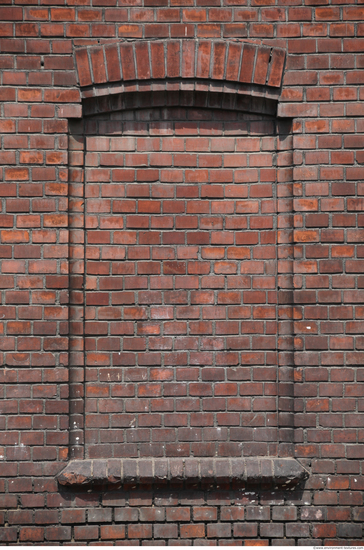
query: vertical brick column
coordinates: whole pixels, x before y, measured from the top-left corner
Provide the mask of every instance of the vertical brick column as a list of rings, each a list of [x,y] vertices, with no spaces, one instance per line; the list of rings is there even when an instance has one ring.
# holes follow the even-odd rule
[[[68,237],[67,135],[67,117],[77,110],[77,106],[63,106],[63,102],[77,101],[79,92],[65,91],[62,97],[57,90],[45,90],[31,86],[18,89],[15,95],[15,88],[2,89],[2,128],[1,207],[0,251],[1,261],[1,341],[2,381],[10,384],[3,395],[2,408],[9,416],[2,426],[4,447],[1,454],[4,460],[20,462],[29,461],[64,461],[68,459]],[[22,8],[2,14],[22,14]],[[19,60],[19,66],[26,66],[25,59]],[[7,48],[6,43],[1,42],[2,51]]]
[[[69,348],[70,365],[69,369],[70,383],[70,458],[83,458],[84,454],[84,320],[85,297],[84,290],[85,255],[84,244],[85,239],[84,208],[84,153],[85,148],[84,125],[84,120],[76,120],[70,121],[69,130],[69,229],[70,233],[69,256],[69,267],[70,271],[69,280],[70,295],[69,318],[70,327]]]
[[[278,120],[277,171],[277,255],[278,259],[277,268],[277,284],[278,310],[277,314],[278,328],[277,346],[278,356],[278,396],[279,456],[294,456],[294,360],[293,337],[294,330],[293,323],[293,264],[294,258],[293,227],[293,139],[291,121]]]

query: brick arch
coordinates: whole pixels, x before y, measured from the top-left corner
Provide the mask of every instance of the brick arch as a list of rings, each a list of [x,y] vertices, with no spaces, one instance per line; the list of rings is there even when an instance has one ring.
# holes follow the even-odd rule
[[[160,81],[192,80],[197,81],[206,80],[218,83],[234,84],[238,86],[240,91],[246,94],[278,99],[284,71],[285,51],[280,48],[244,41],[198,40],[189,40],[169,40],[122,42],[75,49],[75,62],[82,98],[90,97],[118,92],[118,83],[129,86],[136,83],[142,86],[143,91],[155,90]]]

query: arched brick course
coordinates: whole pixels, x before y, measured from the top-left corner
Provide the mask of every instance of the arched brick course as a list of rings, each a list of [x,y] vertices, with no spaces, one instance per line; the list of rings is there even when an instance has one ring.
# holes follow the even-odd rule
[[[123,81],[181,78],[186,79],[208,79],[278,88],[281,86],[286,52],[280,48],[245,42],[201,40],[165,40],[163,41],[141,41],[129,43],[118,43],[76,49],[75,56],[78,78],[81,88],[102,84]]]

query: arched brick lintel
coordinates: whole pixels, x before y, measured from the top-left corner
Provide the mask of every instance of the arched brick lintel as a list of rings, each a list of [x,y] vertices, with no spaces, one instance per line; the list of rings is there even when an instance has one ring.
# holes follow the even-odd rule
[[[75,64],[82,96],[89,97],[94,96],[93,89],[122,82],[149,82],[152,90],[152,81],[176,79],[211,80],[242,85],[246,94],[250,86],[253,94],[259,87],[262,95],[278,98],[283,76],[285,57],[285,51],[280,48],[243,41],[197,40],[164,40],[160,41],[146,41],[124,42],[75,49]]]

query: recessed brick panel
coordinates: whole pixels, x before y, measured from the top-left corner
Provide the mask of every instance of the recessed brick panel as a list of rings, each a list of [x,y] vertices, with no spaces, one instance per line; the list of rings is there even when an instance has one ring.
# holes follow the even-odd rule
[[[154,112],[155,121],[148,124],[139,121],[137,134],[127,122],[121,124],[119,135],[115,133],[113,121],[100,121],[97,128],[104,133],[86,137],[86,254],[87,258],[85,328],[86,342],[86,453],[91,458],[119,456],[213,456],[217,453],[228,456],[274,453],[277,441],[276,414],[277,263],[276,256],[276,139],[273,135],[273,123],[256,118],[243,133],[228,130],[238,114],[225,112],[224,121],[216,126],[211,121],[213,110],[205,114],[206,121],[195,122],[192,111],[187,110],[183,119],[178,121],[179,110],[171,110],[168,121],[158,122],[159,112]],[[272,133],[261,136],[253,124],[264,124]],[[249,417],[254,417],[256,429],[241,427]]]

